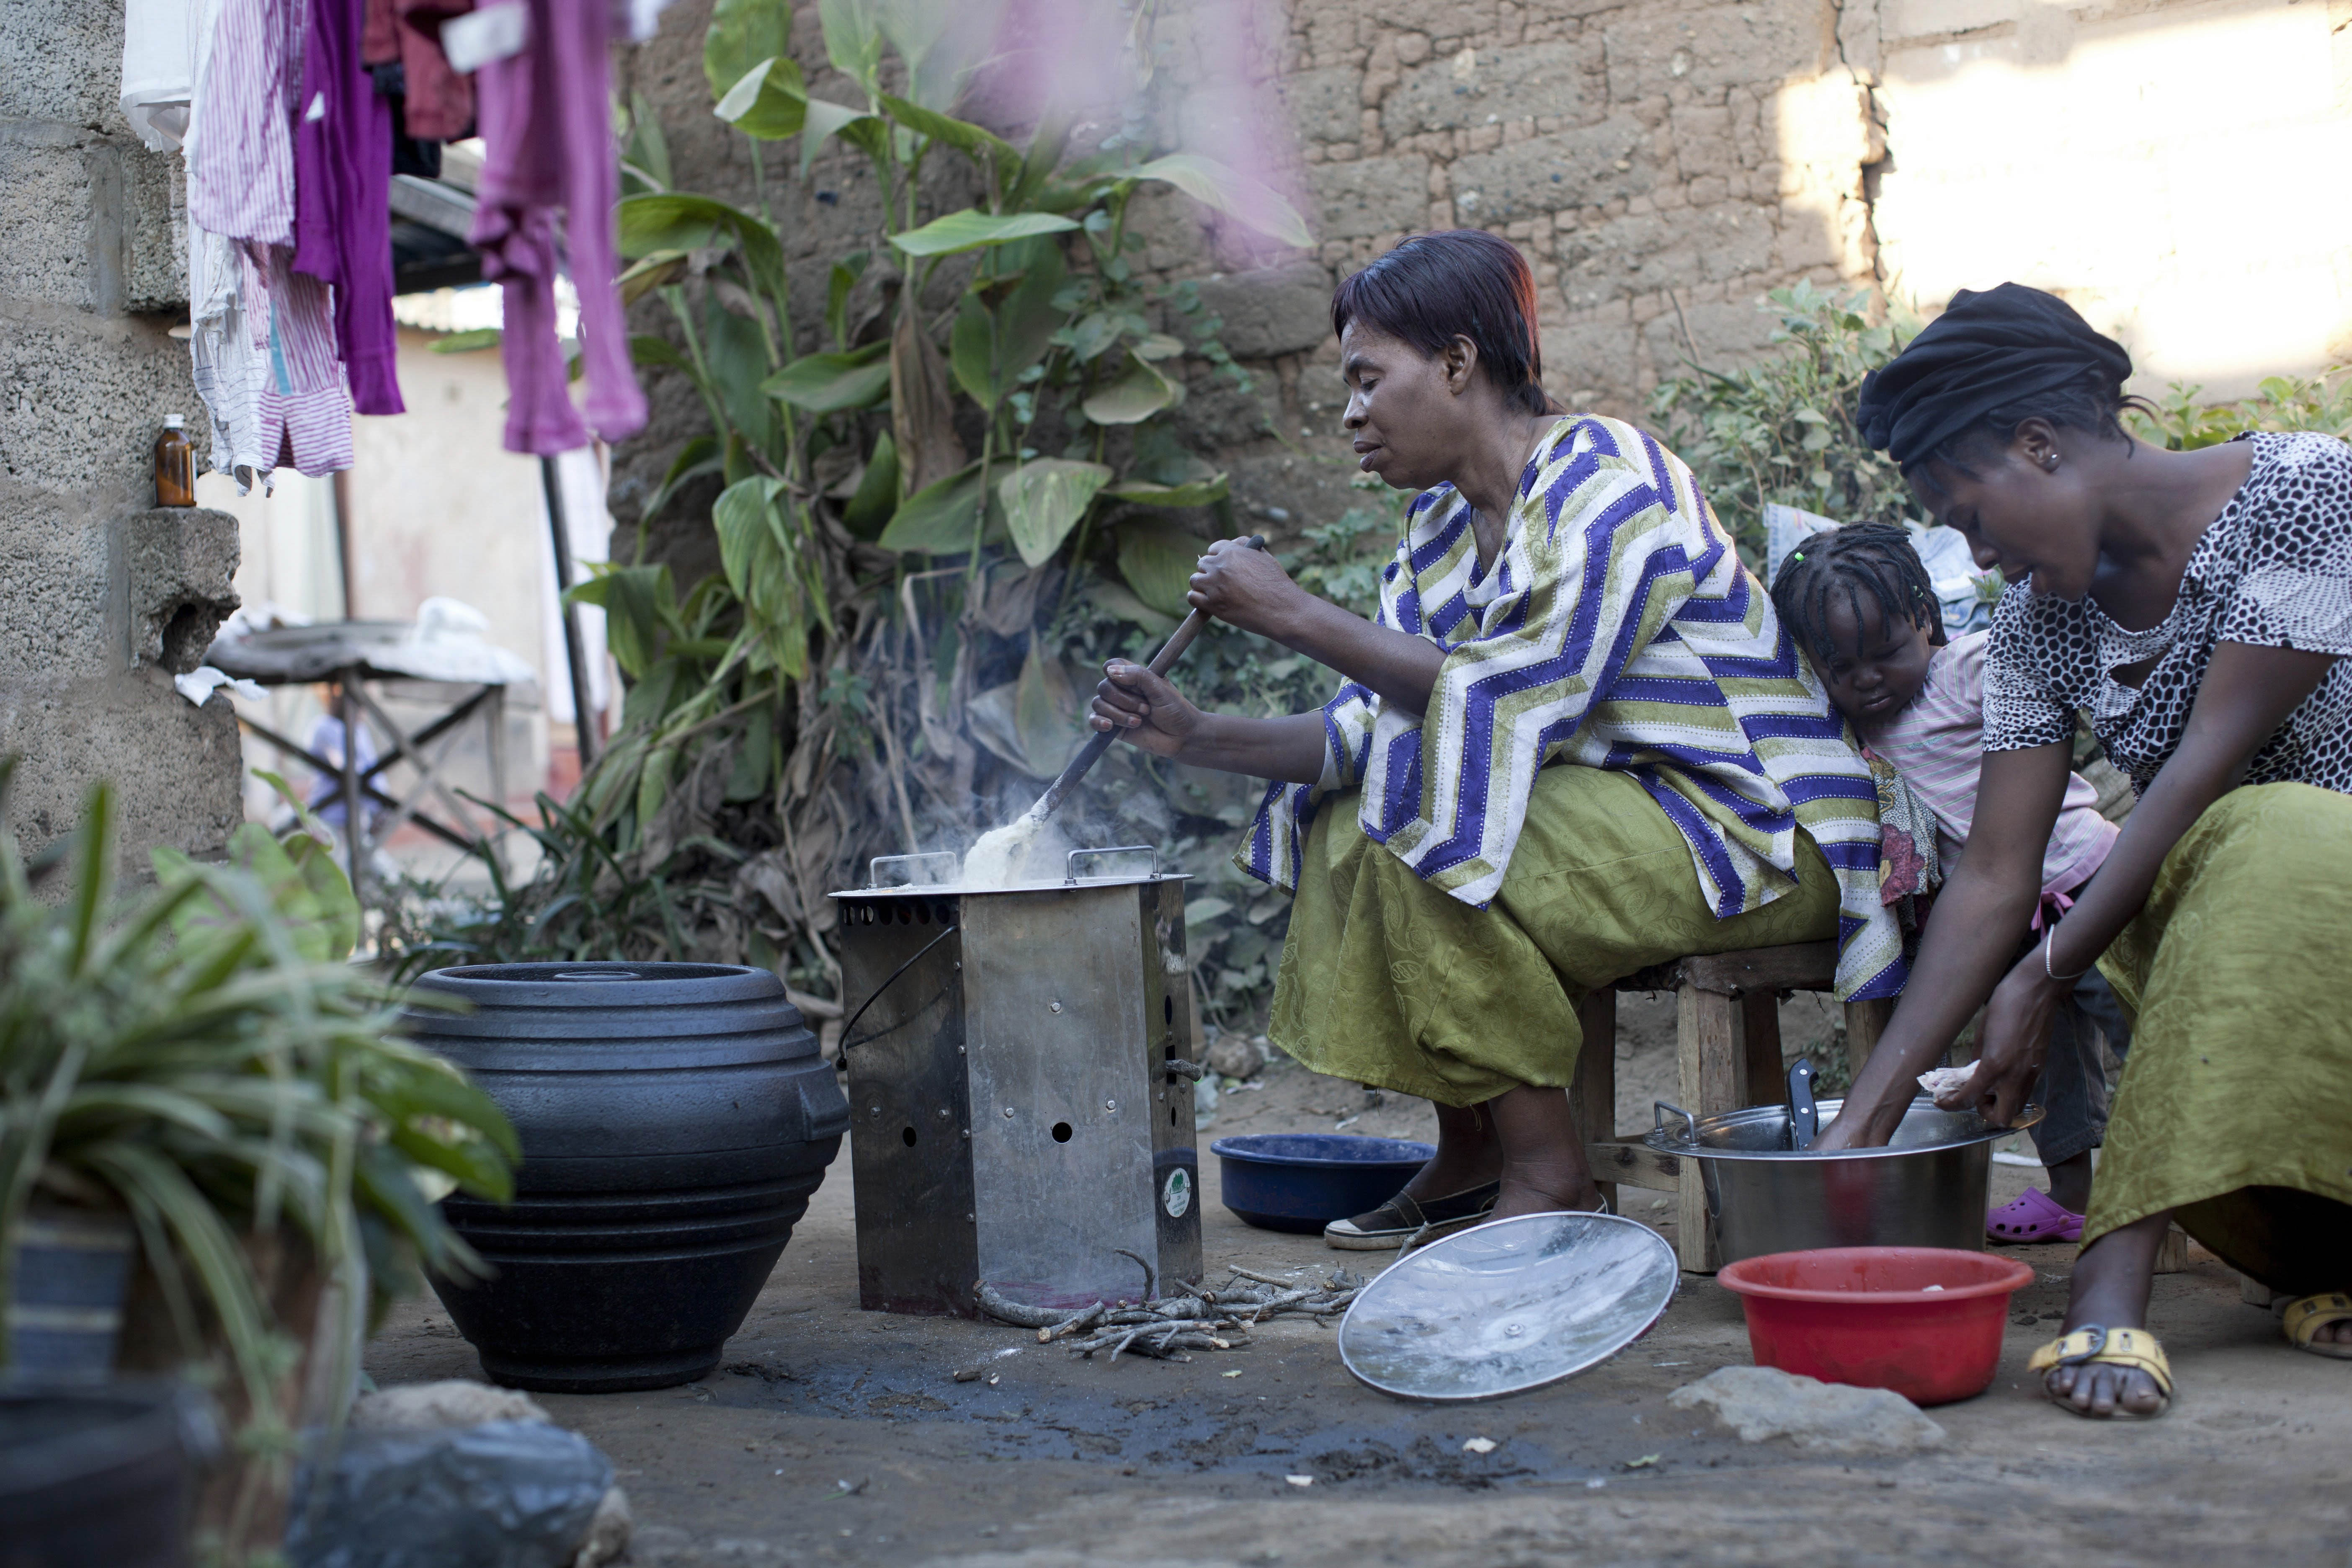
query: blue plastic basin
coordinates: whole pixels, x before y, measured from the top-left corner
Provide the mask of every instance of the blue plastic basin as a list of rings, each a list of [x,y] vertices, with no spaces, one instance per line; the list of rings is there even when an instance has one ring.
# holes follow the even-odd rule
[[[1219,1158],[1223,1203],[1227,1209],[1250,1226],[1285,1232],[1317,1233],[1332,1221],[1368,1212],[1392,1197],[1435,1152],[1433,1145],[1419,1142],[1340,1134],[1249,1134],[1216,1140],[1211,1150]]]

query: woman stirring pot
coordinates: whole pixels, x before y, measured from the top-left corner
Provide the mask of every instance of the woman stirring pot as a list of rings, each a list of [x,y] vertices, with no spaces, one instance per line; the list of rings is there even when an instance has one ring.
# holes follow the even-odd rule
[[[1944,1099],[2007,1124],[2035,1081],[2053,1009],[2080,974],[2097,963],[2137,1018],[2132,1052],[2117,1089],[2062,1337],[2034,1357],[2051,1397],[2081,1415],[2160,1414],[2172,1392],[2169,1367],[2146,1321],[2155,1253],[2174,1219],[2231,1265],[2282,1293],[2289,1342],[2316,1353],[2352,1358],[2352,1024],[2337,989],[2352,908],[2352,450],[2330,436],[2256,434],[2198,451],[2170,452],[2131,438],[2118,422],[2129,358],[2054,296],[2011,284],[1965,292],[1863,390],[1864,435],[1893,454],[1936,519],[1965,533],[1979,563],[2006,576],[1985,668],[1983,763],[1972,837],[1927,925],[1912,979],[1879,1045],[1817,1149],[1883,1145],[1911,1100],[1914,1082],[1983,1004],[1982,1054],[1971,1079]],[[2062,803],[2078,709],[2137,789],[2137,802],[2111,853],[2070,912],[2021,957],[2015,943],[2036,903],[2042,852]]]
[[[1276,1045],[1315,1070],[1432,1100],[1439,1113],[1439,1152],[1393,1200],[1326,1231],[1333,1245],[1374,1249],[1485,1217],[1596,1206],[1599,1200],[1564,1095],[1582,1045],[1575,1007],[1584,994],[1645,965],[1688,954],[1838,937],[1840,996],[1891,996],[1905,977],[1899,931],[1878,900],[1876,796],[1865,765],[1682,463],[1627,424],[1553,411],[1540,385],[1533,279],[1513,246],[1479,230],[1411,238],[1341,284],[1332,309],[1360,468],[1419,496],[1383,582],[1380,616],[1369,622],[1298,588],[1271,555],[1222,542],[1203,556],[1190,599],[1229,624],[1264,635],[1337,671],[1343,684],[1323,710],[1267,720],[1204,713],[1139,665],[1111,663],[1091,719],[1160,756],[1275,780],[1241,854],[1246,869],[1296,895],[1268,1030]]]

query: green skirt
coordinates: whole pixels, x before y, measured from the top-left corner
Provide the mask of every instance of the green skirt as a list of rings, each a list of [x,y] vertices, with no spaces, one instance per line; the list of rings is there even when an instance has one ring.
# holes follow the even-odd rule
[[[2206,811],[2167,857],[2145,910],[2110,947],[2100,965],[2136,1019],[2129,1056],[2116,1093],[2084,1240],[2169,1209],[2185,1229],[2231,1266],[2279,1290],[2300,1295],[2352,1287],[2352,1017],[2338,984],[2352,922],[2352,796],[2298,784],[2235,788]]]
[[[1828,939],[1836,934],[1839,889],[1811,837],[1799,832],[1798,885],[1756,910],[1719,920],[1702,895],[1688,841],[1631,774],[1563,764],[1538,773],[1525,822],[1498,895],[1488,910],[1476,910],[1428,885],[1361,830],[1355,794],[1325,799],[1308,834],[1273,1005],[1268,1035],[1286,1053],[1316,1071],[1459,1107],[1481,1102],[1524,1084],[1563,1088],[1571,1081],[1583,1041],[1576,1009],[1584,994],[1643,967],[1686,955]]]

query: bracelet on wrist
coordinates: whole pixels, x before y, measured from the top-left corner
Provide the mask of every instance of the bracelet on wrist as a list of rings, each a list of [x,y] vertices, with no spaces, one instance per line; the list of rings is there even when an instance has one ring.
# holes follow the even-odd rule
[[[2060,975],[2055,973],[2052,961],[2052,944],[2054,940],[2055,929],[2054,923],[2046,932],[2043,946],[2043,953],[2045,974],[2054,983],[2068,983],[2079,980],[2089,972],[2088,968],[2071,975]]]

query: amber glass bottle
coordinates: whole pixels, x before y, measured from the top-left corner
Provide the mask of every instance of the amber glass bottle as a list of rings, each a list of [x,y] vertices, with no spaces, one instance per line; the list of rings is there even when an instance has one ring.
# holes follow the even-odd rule
[[[154,479],[157,506],[193,508],[195,502],[193,447],[185,434],[182,415],[166,416],[163,428],[154,446]]]

